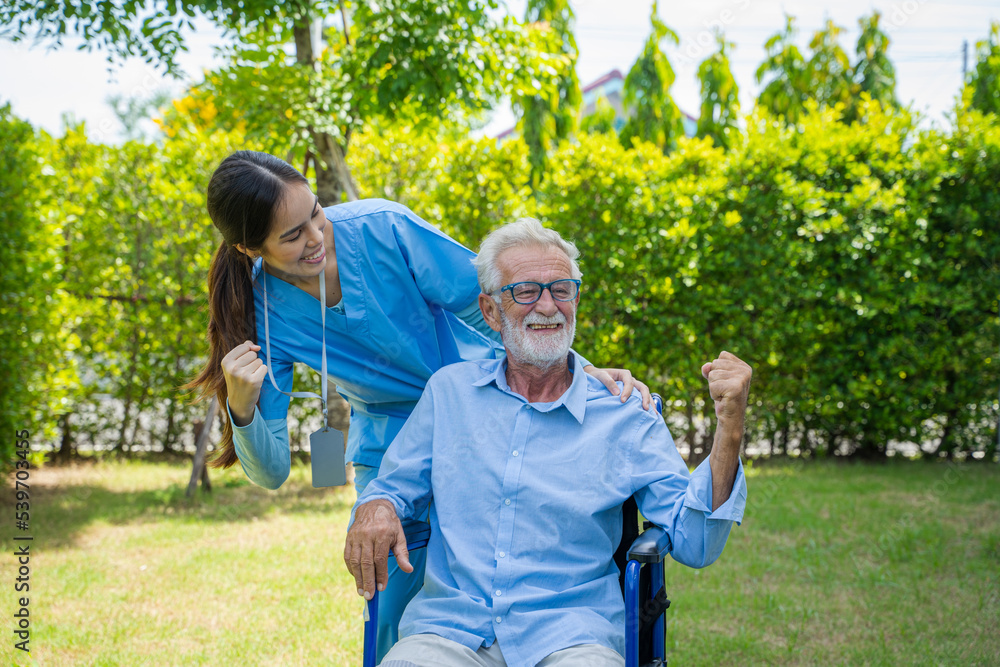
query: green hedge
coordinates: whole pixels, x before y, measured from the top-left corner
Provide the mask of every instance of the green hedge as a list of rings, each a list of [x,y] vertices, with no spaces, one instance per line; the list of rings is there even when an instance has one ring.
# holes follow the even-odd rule
[[[42,204],[51,198],[43,174],[43,152],[33,127],[13,116],[9,104],[0,107],[0,379],[0,462],[10,462],[14,453],[16,432],[29,431],[28,441],[34,444],[52,439],[56,434],[54,415],[58,413],[73,371],[60,363],[66,340],[60,325],[64,311],[64,296],[57,288],[61,267],[59,254],[61,227],[59,217]]]
[[[813,109],[798,126],[787,126],[763,115],[749,117],[747,133],[726,153],[701,140],[682,140],[677,150],[666,156],[648,144],[625,150],[612,135],[582,135],[562,145],[550,160],[550,172],[531,202],[524,186],[529,182],[525,146],[514,140],[498,148],[483,140],[444,145],[385,132],[364,138],[354,156],[354,169],[369,196],[395,196],[473,247],[490,228],[519,214],[532,213],[576,242],[582,251],[586,290],[580,316],[578,347],[601,365],[629,367],[669,398],[676,436],[700,457],[708,445],[704,423],[713,413],[698,367],[725,349],[746,359],[756,368],[748,436],[757,451],[881,457],[890,449],[914,453],[995,457],[1000,377],[998,301],[1000,278],[1000,127],[995,116],[961,112],[953,131],[919,131],[909,114],[862,104],[860,123],[841,124],[835,111]],[[418,191],[390,188],[382,170],[391,162],[392,183],[424,182]]]
[[[868,103],[856,124],[844,125],[833,111],[813,109],[794,127],[762,115],[747,117],[747,131],[725,152],[702,140],[683,140],[669,156],[647,143],[625,150],[613,134],[581,134],[552,152],[548,173],[532,195],[527,149],[522,142],[418,134],[406,128],[384,127],[359,137],[348,159],[363,194],[401,201],[472,248],[494,227],[522,215],[537,216],[580,246],[585,287],[576,345],[600,365],[627,367],[665,396],[676,439],[698,459],[707,447],[706,421],[714,415],[699,365],[727,349],[755,366],[748,440],[757,452],[881,456],[896,446],[930,455],[996,457],[1000,268],[1000,128],[996,116],[959,112],[953,130],[920,131],[908,114]],[[238,134],[205,136],[186,129],[158,144],[93,145],[78,128],[52,139],[2,111],[0,115],[0,212],[3,343],[0,370],[8,378],[1,404],[5,429],[25,424],[51,445],[170,449],[191,441],[191,423],[202,415],[177,393],[205,356],[205,276],[216,238],[205,213],[204,190],[214,165],[244,142]],[[301,423],[319,419],[315,405],[292,401],[292,441],[301,441]]]

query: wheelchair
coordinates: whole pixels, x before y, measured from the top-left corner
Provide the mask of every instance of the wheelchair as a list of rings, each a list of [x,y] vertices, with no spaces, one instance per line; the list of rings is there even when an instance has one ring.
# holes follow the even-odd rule
[[[645,521],[640,532],[638,509],[634,498],[629,498],[623,506],[623,523],[622,540],[613,557],[620,572],[619,578],[626,610],[625,636],[626,642],[625,667],[662,667],[666,666],[664,633],[665,629],[665,612],[672,603],[667,599],[664,584],[664,560],[673,547],[665,530]],[[379,594],[377,590],[367,605],[364,628],[363,667],[376,667],[376,655]],[[419,520],[402,521],[409,551],[426,547],[430,534],[430,524]],[[653,399],[658,412],[662,413],[662,398],[654,393]]]

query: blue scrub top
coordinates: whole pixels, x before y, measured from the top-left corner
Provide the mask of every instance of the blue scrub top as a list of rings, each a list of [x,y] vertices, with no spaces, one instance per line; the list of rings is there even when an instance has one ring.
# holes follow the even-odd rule
[[[333,230],[342,295],[341,310],[328,307],[326,317],[327,373],[353,408],[346,458],[359,464],[378,466],[383,454],[415,406],[430,376],[441,367],[458,361],[501,358],[504,346],[465,322],[456,313],[469,312],[477,302],[480,291],[471,252],[399,204],[383,200],[365,200],[330,207],[324,210]],[[300,362],[320,371],[322,331],[320,302],[310,294],[260,270],[259,262],[255,270],[255,303],[257,335],[261,359],[270,364],[279,389],[292,392],[293,362]],[[268,439],[260,424],[234,429],[237,451],[249,476],[254,466],[274,467],[261,459],[262,448],[287,451],[287,411],[290,398],[276,390],[269,379],[265,377],[255,422],[261,417],[268,425],[267,431],[285,442],[258,442]],[[261,282],[266,279],[271,359],[267,359],[264,343],[264,298]],[[296,388],[321,393],[319,386]]]

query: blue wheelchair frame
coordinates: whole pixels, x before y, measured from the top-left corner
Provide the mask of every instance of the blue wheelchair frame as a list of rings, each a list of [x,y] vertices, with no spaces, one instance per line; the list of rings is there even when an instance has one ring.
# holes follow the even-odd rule
[[[623,591],[626,615],[626,640],[625,667],[639,667],[640,647],[640,628],[652,621],[651,646],[652,662],[646,663],[645,667],[666,666],[664,641],[665,619],[664,610],[669,607],[670,601],[665,598],[664,579],[664,560],[672,548],[669,537],[664,529],[646,522],[645,529],[632,543],[627,553],[627,561],[624,571]],[[367,602],[367,617],[364,624],[363,667],[376,667],[376,652],[379,594],[377,589],[371,600]],[[409,551],[426,547],[431,533],[430,524],[419,520],[407,520],[402,522]],[[640,576],[643,567],[647,567],[650,574],[648,587],[641,585]],[[654,403],[658,411],[662,414],[662,399],[654,393]],[[658,614],[655,619],[648,619],[650,613]],[[626,517],[624,521],[637,520],[637,517]],[[653,597],[662,594],[663,598],[657,601]]]

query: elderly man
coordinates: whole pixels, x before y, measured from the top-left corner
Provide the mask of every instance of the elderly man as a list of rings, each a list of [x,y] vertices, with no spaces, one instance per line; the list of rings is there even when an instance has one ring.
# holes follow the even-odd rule
[[[634,494],[643,515],[669,531],[675,560],[693,567],[705,567],[720,556],[733,522],[741,522],[747,494],[739,453],[751,373],[749,366],[727,352],[703,367],[719,420],[710,459],[689,474],[662,419],[653,411],[643,411],[637,391],[624,405],[584,372],[571,350],[580,282],[576,248],[534,220],[523,219],[498,229],[485,240],[476,261],[481,290],[480,306],[487,323],[502,334],[507,359],[453,364],[433,374],[414,412],[387,451],[379,475],[358,499],[345,547],[345,560],[365,598],[384,587],[390,547],[403,571],[411,571],[400,519],[428,515],[431,527],[424,587],[408,605],[399,624],[401,639],[386,656],[382,667],[473,665],[577,665],[589,667],[624,664],[624,606],[612,557],[621,537],[621,504]]]

